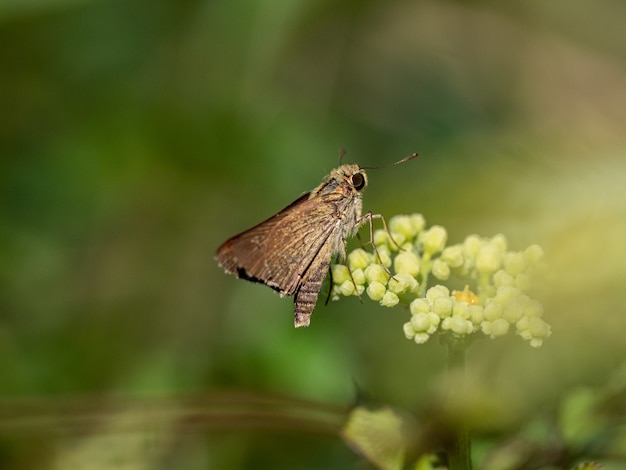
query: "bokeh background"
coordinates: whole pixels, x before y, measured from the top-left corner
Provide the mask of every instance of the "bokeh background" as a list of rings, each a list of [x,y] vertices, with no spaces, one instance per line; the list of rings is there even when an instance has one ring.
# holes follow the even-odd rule
[[[276,396],[347,407],[355,399],[357,385],[380,401],[414,412],[430,401],[441,380],[446,351],[434,341],[420,347],[404,338],[401,328],[409,313],[347,298],[316,309],[310,329],[293,330],[292,303],[267,289],[225,275],[212,258],[221,241],[281,209],[303,192],[314,188],[338,162],[341,147],[348,151],[343,161],[382,166],[417,151],[421,157],[401,166],[371,171],[363,207],[386,215],[419,212],[431,223],[445,226],[453,243],[470,234],[505,234],[513,250],[540,243],[550,266],[538,292],[554,335],[538,350],[515,336],[473,345],[468,356],[468,371],[476,392],[510,404],[505,421],[513,424],[531,413],[551,412],[573,390],[609,383],[626,359],[626,57],[626,4],[622,1],[342,1],[4,0],[0,5],[0,391],[4,421],[0,422],[0,468],[369,468],[333,434],[238,422],[230,414],[217,423],[210,417],[192,429],[174,425],[181,397],[200,396],[193,409],[254,402],[251,397]],[[162,410],[165,402],[175,418],[150,421],[145,414],[151,399]],[[65,410],[85,419],[75,432],[60,429]],[[101,411],[114,400],[116,412]]]

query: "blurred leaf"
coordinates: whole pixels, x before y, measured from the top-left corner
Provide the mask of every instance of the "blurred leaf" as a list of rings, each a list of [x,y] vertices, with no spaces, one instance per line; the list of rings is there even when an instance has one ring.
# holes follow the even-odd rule
[[[357,407],[352,410],[342,431],[343,438],[352,447],[381,470],[399,470],[403,468],[407,450],[406,436],[403,427],[403,418],[390,408],[386,406],[373,410],[363,407]]]

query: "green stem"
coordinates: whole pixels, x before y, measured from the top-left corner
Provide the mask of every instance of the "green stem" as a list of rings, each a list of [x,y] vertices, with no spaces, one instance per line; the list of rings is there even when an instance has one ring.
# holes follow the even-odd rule
[[[421,270],[420,268],[421,274],[421,281],[418,290],[419,297],[425,297],[426,293],[426,289],[428,285],[428,279],[431,268],[432,268],[431,257],[430,253],[424,253],[422,257]]]
[[[455,423],[445,450],[448,458],[448,466],[449,470],[472,470],[471,455],[471,445],[469,428],[462,412]],[[449,395],[450,399],[456,399],[453,395],[459,396],[464,394],[465,370],[465,356],[468,343],[461,339],[454,339],[447,342],[448,350],[448,356],[447,365],[449,380]],[[451,378],[454,373],[454,380]]]

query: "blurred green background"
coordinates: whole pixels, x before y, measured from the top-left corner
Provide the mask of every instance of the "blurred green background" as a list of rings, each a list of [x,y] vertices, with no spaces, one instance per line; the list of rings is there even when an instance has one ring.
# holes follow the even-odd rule
[[[626,42],[624,1],[344,1],[2,0],[0,6],[0,393],[4,415],[34,400],[46,410],[79,398],[87,410],[110,399],[121,400],[139,432],[120,435],[99,422],[83,435],[25,426],[17,412],[13,426],[1,426],[0,468],[220,468],[364,468],[364,463],[334,436],[241,427],[224,434],[220,429],[179,432],[165,424],[145,430],[133,404],[234,389],[348,406],[355,398],[355,382],[382,402],[417,411],[430,400],[442,376],[445,351],[434,341],[420,347],[405,339],[401,330],[408,313],[353,299],[317,306],[310,329],[294,330],[291,299],[281,299],[269,289],[227,277],[212,259],[215,248],[225,239],[267,217],[319,183],[338,163],[340,148],[348,150],[344,162],[381,166],[418,151],[421,157],[402,166],[370,171],[363,209],[385,214],[423,212],[429,224],[445,225],[454,244],[472,233],[488,236],[504,232],[514,250],[538,242],[546,252],[549,269],[540,293],[554,335],[537,351],[516,336],[474,344],[468,357],[468,373],[480,393],[510,401],[511,423],[533,410],[555,408],[571,389],[606,383],[626,358]]]

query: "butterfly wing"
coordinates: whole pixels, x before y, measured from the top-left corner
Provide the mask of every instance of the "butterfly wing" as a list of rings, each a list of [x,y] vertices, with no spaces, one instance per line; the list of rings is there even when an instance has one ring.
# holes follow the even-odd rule
[[[308,192],[275,215],[255,226],[231,238],[219,247],[216,253],[216,260],[226,271],[246,280],[265,284],[277,291],[282,295],[294,295],[300,288],[309,268],[320,255],[326,261],[320,265],[321,258],[316,264],[319,269],[323,268],[325,274],[336,247],[332,236],[337,229],[341,234],[341,221],[336,214],[337,202],[342,196],[330,194],[311,198]]]

